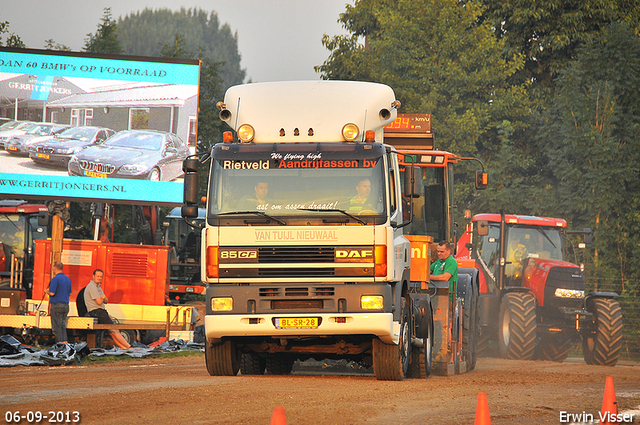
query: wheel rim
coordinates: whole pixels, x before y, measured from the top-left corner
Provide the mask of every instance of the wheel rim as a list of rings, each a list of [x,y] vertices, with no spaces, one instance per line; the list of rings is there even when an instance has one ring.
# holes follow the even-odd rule
[[[509,347],[510,337],[510,313],[508,309],[507,309],[503,317],[502,328],[502,341],[505,347]]]
[[[157,169],[153,169],[150,174],[149,176],[149,180],[152,181],[159,181],[160,177],[159,172]]]
[[[402,349],[401,354],[402,358],[400,359],[404,362],[407,357],[408,358],[410,346],[409,342],[408,331],[409,325],[407,321],[405,321],[403,325],[402,334],[401,333],[402,341]]]

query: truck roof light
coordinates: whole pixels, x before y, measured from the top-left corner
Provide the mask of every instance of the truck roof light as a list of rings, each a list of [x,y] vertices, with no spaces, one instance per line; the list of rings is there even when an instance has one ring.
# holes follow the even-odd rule
[[[232,143],[233,141],[233,134],[231,131],[227,131],[223,133],[223,142],[226,143]]]
[[[359,137],[360,131],[357,125],[352,123],[348,123],[343,126],[342,131],[342,135],[344,139],[345,140],[350,142],[355,140]]]
[[[313,128],[309,128],[308,132],[308,136],[312,136],[314,135],[314,131]]]
[[[247,124],[242,124],[237,131],[239,140],[240,138],[241,143],[248,143],[252,141],[254,139],[255,135],[255,131],[253,127],[251,125]]]
[[[367,130],[365,133],[365,141],[368,142],[374,142],[375,140],[375,131],[371,130]]]
[[[435,156],[435,163],[438,164],[443,164],[444,162],[444,156],[438,155],[439,156]]]
[[[432,160],[432,156],[430,155],[421,155],[420,160],[420,162],[431,163]]]
[[[280,137],[284,137],[286,134],[285,130],[283,129],[285,128],[281,128],[279,131],[279,133]]]

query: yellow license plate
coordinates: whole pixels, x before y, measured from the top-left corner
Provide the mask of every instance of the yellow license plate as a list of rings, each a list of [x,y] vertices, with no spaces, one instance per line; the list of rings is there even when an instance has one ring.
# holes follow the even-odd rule
[[[6,149],[12,151],[16,151],[19,150],[15,147],[11,146],[7,146]]]
[[[107,175],[105,174],[95,172],[91,171],[86,171],[85,175],[89,177],[106,178],[107,178]]]
[[[50,159],[50,155],[49,154],[37,153],[36,156],[37,158]]]
[[[315,317],[311,318],[275,318],[275,324],[276,328],[281,329],[309,329],[318,327],[318,318]]]

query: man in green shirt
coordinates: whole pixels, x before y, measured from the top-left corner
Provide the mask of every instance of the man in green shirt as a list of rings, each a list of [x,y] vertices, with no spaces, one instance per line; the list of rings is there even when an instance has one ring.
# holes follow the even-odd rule
[[[437,251],[438,260],[433,263],[430,268],[432,281],[449,281],[450,299],[451,301],[456,295],[456,285],[458,277],[458,267],[457,262],[451,254],[451,246],[449,242],[445,241],[438,242]]]

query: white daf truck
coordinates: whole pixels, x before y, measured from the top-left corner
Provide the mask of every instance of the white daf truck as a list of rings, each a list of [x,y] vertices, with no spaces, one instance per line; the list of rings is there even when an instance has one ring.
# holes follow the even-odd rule
[[[428,292],[410,288],[410,243],[403,235],[403,208],[397,154],[393,147],[382,144],[383,127],[394,120],[399,103],[390,87],[376,83],[332,81],[298,81],[239,85],[229,88],[220,106],[220,118],[236,131],[225,133],[224,141],[211,149],[206,220],[202,233],[202,278],[206,286],[207,313],[205,319],[207,371],[212,375],[260,374],[290,374],[295,360],[342,358],[373,365],[377,379],[401,380],[410,372],[426,378],[430,372],[433,324]],[[197,215],[199,158],[185,160],[185,203],[181,212],[185,219]]]

